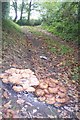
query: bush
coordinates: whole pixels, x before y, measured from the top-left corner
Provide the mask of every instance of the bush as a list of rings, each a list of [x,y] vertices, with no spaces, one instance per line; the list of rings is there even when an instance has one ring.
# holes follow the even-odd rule
[[[34,26],[41,25],[42,21],[41,19],[36,20],[32,19],[31,18],[30,23],[25,19],[21,19],[23,20],[18,20],[17,23],[18,24],[22,26],[27,25]]]
[[[28,24],[28,21],[25,19],[21,19],[23,20],[18,20],[17,23],[18,24],[23,26]]]

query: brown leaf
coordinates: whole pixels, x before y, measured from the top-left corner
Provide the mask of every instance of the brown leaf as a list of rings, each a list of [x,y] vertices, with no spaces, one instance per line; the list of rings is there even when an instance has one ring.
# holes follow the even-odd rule
[[[2,106],[6,107],[4,108],[8,108],[11,107],[10,103],[11,105],[11,100]]]
[[[5,91],[4,90],[3,97],[7,99],[8,97],[9,99],[9,96],[7,92]]]

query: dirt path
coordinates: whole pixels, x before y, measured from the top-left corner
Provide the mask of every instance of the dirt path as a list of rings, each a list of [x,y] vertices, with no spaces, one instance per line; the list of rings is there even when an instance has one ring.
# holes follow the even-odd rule
[[[26,45],[18,46],[18,45],[14,48],[8,48],[8,49],[7,53],[5,51],[5,58],[4,56],[3,67],[4,65],[3,70],[11,67],[24,68],[28,68],[34,71],[38,79],[41,79],[46,77],[50,77],[58,79],[62,81],[66,84],[69,84],[70,93],[71,91],[71,84],[73,87],[73,91],[72,89],[73,94],[71,92],[72,96],[74,94],[74,88],[76,92],[76,87],[74,83],[73,84],[69,81],[70,77],[70,75],[67,67],[64,67],[60,65],[61,62],[65,60],[64,56],[57,56],[49,51],[48,50],[45,43],[42,38],[42,36],[37,37],[30,32],[29,31],[28,29],[22,28],[23,33],[26,35]],[[10,97],[7,101],[5,100],[3,100],[3,104],[4,104],[9,101],[12,100],[12,106],[13,109],[20,110],[18,114],[19,117],[22,118],[27,118],[25,117],[32,118],[36,117],[43,118],[70,118],[75,119],[76,117],[76,113],[77,115],[79,111],[78,108],[78,98],[75,98],[75,95],[72,97],[70,103],[65,105],[61,107],[55,107],[52,105],[45,104],[44,102],[39,102],[34,94],[25,92],[17,93],[16,93],[12,90],[11,89],[12,86],[3,84],[4,88],[3,91],[5,90],[9,93]],[[16,100],[20,98],[25,100],[25,103],[20,105],[18,105],[16,104]],[[14,106],[16,106],[16,108],[13,107]],[[6,55],[7,54],[7,57]]]

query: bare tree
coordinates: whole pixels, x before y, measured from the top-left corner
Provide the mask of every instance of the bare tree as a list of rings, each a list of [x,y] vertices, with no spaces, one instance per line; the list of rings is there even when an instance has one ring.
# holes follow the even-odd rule
[[[22,0],[21,11],[20,20],[22,20],[23,11],[24,7],[24,0]]]
[[[15,22],[17,18],[17,0],[14,0],[13,3],[13,5],[15,13],[15,17],[13,21]]]
[[[30,21],[30,16],[31,12],[32,0],[30,0],[29,4],[28,13],[28,24]]]

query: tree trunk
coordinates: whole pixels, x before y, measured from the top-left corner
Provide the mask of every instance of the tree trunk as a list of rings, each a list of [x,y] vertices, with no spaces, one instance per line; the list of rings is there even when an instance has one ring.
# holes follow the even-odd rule
[[[15,17],[13,21],[15,22],[17,19],[17,0],[14,1],[16,2],[13,2],[13,6],[15,11]]]
[[[9,18],[10,4],[9,2],[8,2],[2,2],[2,18],[7,19]]]
[[[20,20],[22,20],[23,11],[24,7],[24,0],[22,0],[22,4],[21,11]]]
[[[30,24],[30,19],[31,7],[32,0],[31,0],[29,4],[28,16],[28,24]]]

